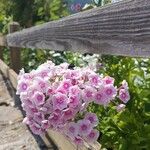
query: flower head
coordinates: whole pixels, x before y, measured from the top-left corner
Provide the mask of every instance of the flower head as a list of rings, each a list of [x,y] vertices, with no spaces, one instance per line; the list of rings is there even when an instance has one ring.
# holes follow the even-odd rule
[[[79,131],[79,129],[77,123],[72,122],[68,123],[68,124],[65,129],[65,134],[71,138],[71,139],[75,139],[76,136],[77,138]]]
[[[45,95],[41,92],[36,91],[33,96],[34,97],[32,97],[35,104],[35,105],[39,106],[44,104],[45,100]]]
[[[91,122],[89,120],[83,119],[84,120],[80,120],[78,121],[79,131],[79,135],[84,136],[84,135],[88,135],[91,131],[92,129]]]
[[[104,83],[105,84],[114,84],[114,78],[110,77],[111,76],[107,76],[102,79],[102,80]]]
[[[95,113],[86,113],[85,118],[86,119],[90,121],[90,122],[93,126],[97,126],[99,122],[99,121]]]
[[[85,86],[85,89],[82,90],[82,97],[83,101],[88,102],[89,102],[93,101],[95,93],[96,93],[96,90],[93,88],[89,86]]]
[[[119,92],[119,98],[122,102],[127,103],[129,101],[130,97],[128,90],[124,89],[120,89]]]
[[[97,140],[99,136],[99,131],[95,129],[91,130],[91,132],[86,136],[86,140],[89,142],[93,143],[93,142],[97,141]]]
[[[54,110],[55,109],[63,110],[63,109],[67,107],[68,101],[68,99],[66,95],[61,93],[56,93],[58,94],[53,95],[52,100]]]

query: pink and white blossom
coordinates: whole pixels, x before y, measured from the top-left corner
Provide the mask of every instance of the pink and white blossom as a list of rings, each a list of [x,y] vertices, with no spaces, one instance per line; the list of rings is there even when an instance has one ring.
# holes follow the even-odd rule
[[[92,128],[91,122],[89,120],[83,119],[84,120],[80,120],[78,121],[79,131],[79,135],[83,136],[86,135],[87,135],[91,132]]]
[[[68,99],[66,95],[61,93],[56,93],[58,94],[53,95],[52,102],[53,104],[53,108],[56,109],[62,110],[67,107],[68,101]]]
[[[97,115],[94,113],[86,113],[85,118],[85,119],[89,120],[92,126],[97,126],[99,122]]]
[[[82,146],[84,142],[84,140],[79,136],[75,137],[76,138],[72,141],[78,146]]]
[[[41,92],[37,92],[39,91],[35,92],[32,98],[35,104],[35,105],[39,106],[44,104],[45,100],[45,95]]]
[[[94,96],[96,92],[96,88],[95,90],[94,88],[89,86],[85,86],[85,89],[82,90],[82,97],[83,101],[88,102],[92,102],[94,100]]]
[[[77,124],[78,123],[71,122],[69,123],[68,123],[65,129],[65,134],[71,138],[71,139],[75,139],[75,137],[77,137],[79,132],[79,128]]]
[[[111,76],[107,76],[102,79],[102,80],[104,83],[105,84],[114,84],[114,78],[110,77]]]
[[[103,90],[100,89],[100,90],[95,93],[95,97],[94,102],[97,104],[106,106],[110,101],[107,96],[106,94],[105,96],[105,92],[104,94]]]
[[[97,141],[97,140],[99,136],[99,131],[95,129],[91,130],[91,131],[86,137],[86,141],[92,143],[96,141]]]
[[[107,84],[106,86],[105,84],[103,91],[105,95],[106,95],[108,99],[112,100],[117,94],[117,90],[116,87],[115,87],[111,84]]]
[[[75,67],[72,69],[68,68],[69,64],[65,63],[58,65],[56,65],[50,61],[48,61],[29,73],[25,73],[25,71],[21,69],[18,79],[17,94],[19,94],[21,101],[21,105],[26,114],[26,116],[23,121],[23,123],[27,124],[30,128],[34,134],[41,135],[49,129],[51,129],[61,133],[67,136],[67,138],[73,142],[77,145],[83,145],[84,141],[93,143],[97,140],[99,136],[99,132],[94,128],[99,124],[98,118],[95,113],[88,112],[89,104],[94,102],[105,107],[110,103],[115,104],[115,98],[119,98],[124,104],[119,104],[116,108],[118,112],[123,110],[130,97],[128,89],[128,85],[126,81],[122,82],[120,87],[118,89],[114,84],[114,78],[108,76],[104,77],[95,72],[91,66],[83,67]],[[118,91],[119,95],[116,95]]]
[[[128,90],[124,89],[120,89],[119,92],[119,98],[122,102],[127,103],[129,101],[130,97]]]

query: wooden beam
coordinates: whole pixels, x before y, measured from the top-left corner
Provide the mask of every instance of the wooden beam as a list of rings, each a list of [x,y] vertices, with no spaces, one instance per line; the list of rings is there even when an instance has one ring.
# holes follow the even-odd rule
[[[30,28],[11,34],[7,36],[7,40],[8,46],[17,47],[37,48],[44,49],[50,49],[63,51],[68,50],[76,51],[84,53],[87,52],[94,53],[129,56],[150,57],[150,0],[127,0],[122,2],[108,5],[83,12],[75,14],[59,20],[58,21],[54,21]]]
[[[7,44],[6,45],[6,40],[5,36],[1,36],[0,34],[0,47],[6,46]]]
[[[57,145],[58,149],[63,150],[99,150],[101,149],[101,145],[97,142],[96,142],[93,144],[88,143],[84,143],[84,146],[80,146],[78,147],[70,142],[66,137],[58,132],[50,130],[48,130],[47,133],[52,139],[56,145]]]
[[[16,47],[10,47],[10,65],[13,70],[17,73],[19,73],[19,71],[21,68],[21,54],[20,47],[19,49],[16,45]],[[12,33],[16,31],[20,30],[20,26],[19,23],[15,22],[11,22],[8,27],[9,34],[10,33]]]
[[[17,74],[13,71],[15,70],[10,69],[0,58],[0,70],[4,75],[5,77],[9,79],[11,83],[15,90],[17,87]]]

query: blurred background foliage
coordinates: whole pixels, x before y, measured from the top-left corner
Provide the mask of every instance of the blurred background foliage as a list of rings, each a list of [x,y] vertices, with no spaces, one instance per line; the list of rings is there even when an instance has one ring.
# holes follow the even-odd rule
[[[98,72],[105,75],[109,75],[115,78],[115,84],[119,85],[121,81],[125,79],[129,84],[130,91],[131,95],[131,99],[128,103],[125,111],[117,113],[114,104],[112,104],[106,108],[101,107],[93,104],[89,107],[89,111],[96,112],[100,120],[98,128],[101,133],[99,140],[102,146],[110,150],[150,150],[150,59],[125,57],[117,56],[102,55],[90,54],[85,54],[73,53],[68,51],[64,52],[51,51],[47,50],[42,50],[22,49],[21,52],[22,65],[27,72],[35,68],[39,65],[47,60],[52,60],[54,63],[59,64],[63,62],[67,62],[73,65],[78,66],[82,66],[86,65],[90,62],[96,63],[98,67]],[[68,0],[69,3],[64,2],[61,0],[18,0],[0,0],[0,34],[7,34],[7,27],[8,23],[14,20],[20,23],[22,28],[28,27],[39,24],[49,21],[58,19],[71,14],[70,7],[70,3],[75,4],[79,3],[81,0],[74,1],[76,0]],[[102,5],[104,5],[111,2],[111,0],[94,0],[94,3],[87,4],[77,11],[81,11]],[[9,51],[6,47],[4,50],[4,61],[9,65]]]

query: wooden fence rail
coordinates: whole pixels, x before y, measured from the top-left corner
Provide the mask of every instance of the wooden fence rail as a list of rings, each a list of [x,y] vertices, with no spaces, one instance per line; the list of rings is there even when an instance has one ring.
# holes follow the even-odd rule
[[[141,57],[150,57],[150,0],[127,0],[119,3],[111,4],[106,6],[93,9],[83,12],[72,15],[59,20],[46,23],[45,24],[33,27],[18,32],[14,32],[19,30],[19,24],[14,22],[10,24],[9,29],[9,34],[4,37],[0,36],[0,46],[5,46],[10,48],[11,56],[11,68],[18,73],[18,72],[21,67],[20,56],[20,52],[19,48],[34,48],[47,49],[58,50],[62,51],[69,50],[76,52],[77,51],[83,53],[87,52],[92,53],[106,54],[117,55]],[[2,52],[3,48],[0,47],[0,58],[2,59],[3,54]]]
[[[83,12],[72,15],[59,20],[46,23],[45,24],[33,27],[8,35],[7,36],[7,42],[8,46],[15,47],[22,47],[33,48],[48,49],[59,50],[63,51],[67,50],[78,51],[84,53],[84,52],[117,55],[129,56],[148,57],[150,56],[150,0],[126,0],[119,3],[111,4],[106,6],[93,9]]]

